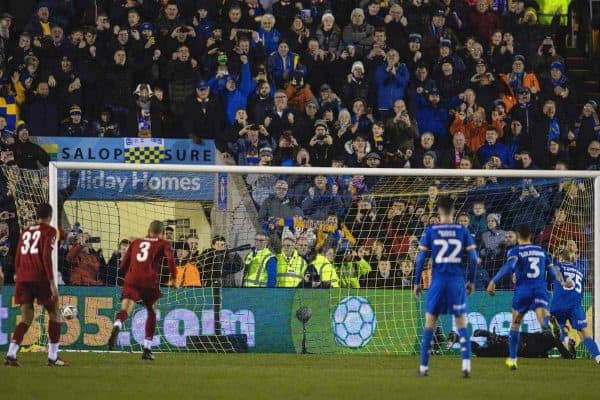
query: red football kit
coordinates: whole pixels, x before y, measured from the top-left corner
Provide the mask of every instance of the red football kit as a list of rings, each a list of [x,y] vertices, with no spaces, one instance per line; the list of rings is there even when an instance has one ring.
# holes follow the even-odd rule
[[[15,268],[16,273],[15,300],[16,304],[32,304],[35,298],[39,304],[48,306],[53,304],[53,301],[50,288],[50,281],[55,279],[52,264],[52,251],[56,241],[56,229],[49,225],[44,223],[31,225],[24,230],[20,237],[16,251]]]
[[[134,240],[129,247],[121,262],[120,268],[125,274],[125,281],[122,294],[122,298],[130,299],[134,301],[142,301],[145,305],[149,306],[154,303],[161,297],[160,286],[160,272],[163,259],[166,258],[171,277],[174,281],[176,277],[176,265],[171,245],[168,241],[157,238],[144,238]]]

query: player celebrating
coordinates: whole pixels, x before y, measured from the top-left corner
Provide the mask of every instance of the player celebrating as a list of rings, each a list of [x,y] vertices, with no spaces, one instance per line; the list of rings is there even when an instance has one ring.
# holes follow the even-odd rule
[[[557,280],[554,285],[554,292],[550,309],[552,315],[556,320],[560,326],[561,330],[560,340],[564,342],[566,340],[565,346],[568,346],[568,338],[565,326],[566,320],[569,320],[571,327],[579,332],[584,338],[583,343],[597,363],[600,364],[600,352],[597,344],[593,339],[587,323],[585,311],[582,306],[583,297],[582,292],[584,285],[584,275],[581,269],[580,264],[576,263],[576,254],[568,249],[563,249],[560,254],[558,264],[554,267],[556,271],[556,276],[563,276],[566,280],[574,283],[570,288],[562,285]]]
[[[416,272],[414,282],[414,295],[419,298],[421,290],[421,275],[426,259],[426,253],[431,249],[432,267],[432,282],[427,294],[426,316],[420,352],[421,358],[418,376],[424,376],[428,374],[429,356],[432,338],[439,314],[453,314],[458,330],[462,361],[462,371],[465,378],[470,377],[471,367],[471,345],[467,330],[466,309],[466,295],[473,293],[477,261],[476,247],[473,238],[468,230],[460,224],[453,223],[454,211],[454,203],[449,197],[441,196],[436,204],[440,218],[440,223],[431,225],[426,228],[420,243],[419,252],[416,259]],[[465,282],[465,267],[461,257],[463,252],[467,252],[470,266],[467,282]]]
[[[42,204],[37,211],[37,224],[28,226],[21,235],[17,248],[15,262],[16,275],[15,302],[21,306],[21,322],[16,326],[4,364],[8,366],[20,366],[16,356],[24,336],[32,322],[34,317],[34,299],[37,299],[38,304],[44,306],[49,314],[48,335],[49,339],[48,360],[48,366],[68,366],[67,362],[58,357],[60,330],[60,321],[58,301],[58,291],[52,265],[52,253],[56,238],[56,229],[49,225],[52,217],[52,207],[48,204]]]
[[[160,273],[162,260],[166,257],[174,289],[178,288],[176,277],[176,265],[171,244],[163,239],[164,229],[162,222],[158,221],[152,221],[148,229],[148,236],[144,238],[133,241],[121,261],[120,267],[125,275],[125,280],[122,295],[121,309],[117,314],[108,344],[109,350],[114,347],[120,330],[124,322],[132,312],[136,302],[142,302],[148,312],[145,327],[145,336],[142,360],[155,360],[151,350],[152,341],[156,325],[156,312],[157,302],[162,295],[160,288]]]
[[[546,251],[539,246],[531,243],[532,232],[529,225],[519,225],[517,229],[518,244],[508,252],[506,262],[489,283],[487,291],[491,296],[495,295],[496,284],[507,274],[513,272],[516,280],[512,308],[512,322],[509,334],[509,357],[506,361],[506,365],[512,370],[517,370],[517,355],[519,343],[520,327],[524,314],[531,309],[535,310],[537,319],[544,330],[549,330],[549,314],[547,309],[549,302],[549,294],[546,288],[546,269],[554,276],[550,258]],[[555,276],[561,285],[571,285],[564,282],[560,273]]]

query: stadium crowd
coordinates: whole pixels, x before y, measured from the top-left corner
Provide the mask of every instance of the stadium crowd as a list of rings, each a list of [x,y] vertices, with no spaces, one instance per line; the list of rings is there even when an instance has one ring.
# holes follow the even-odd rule
[[[536,1],[438,0],[317,0],[260,2],[256,0],[168,0],[40,1],[22,0],[16,10],[6,9],[0,16],[0,123],[2,164],[30,168],[47,165],[48,157],[28,136],[190,138],[197,142],[212,138],[224,161],[241,165],[273,165],[307,167],[432,168],[600,169],[600,122],[596,100],[578,98],[563,56],[565,39],[559,10],[548,26],[539,21]],[[463,211],[457,218],[470,228],[478,241],[484,273],[494,274],[514,236],[511,231],[518,221],[533,221],[541,242],[557,237],[581,247],[584,241],[584,226],[571,226],[562,237],[547,231],[547,224],[561,224],[561,201],[570,196],[587,198],[588,190],[575,184],[514,184],[502,202],[488,194],[507,183],[483,179],[421,181],[422,195],[374,202],[372,194],[382,182],[376,178],[359,176],[280,177],[259,175],[245,177],[259,212],[260,233],[256,237],[256,257],[227,261],[232,275],[247,265],[244,286],[285,286],[298,279],[296,263],[310,263],[314,270],[306,286],[319,286],[373,286],[400,287],[410,285],[416,243],[424,226],[435,221],[435,200],[440,191],[457,190]],[[71,283],[94,285],[113,282],[108,262],[94,250],[84,232],[78,232],[65,250]],[[184,238],[175,242],[180,260],[200,259],[201,253]],[[210,282],[199,269],[193,285]],[[7,205],[4,221],[16,217]],[[286,278],[283,266],[289,264],[290,275]],[[27,5],[34,13],[22,15]],[[267,253],[276,252],[275,263]]]

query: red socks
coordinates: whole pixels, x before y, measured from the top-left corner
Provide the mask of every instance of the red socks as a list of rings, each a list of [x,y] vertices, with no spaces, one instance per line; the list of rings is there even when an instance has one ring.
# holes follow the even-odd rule
[[[49,343],[58,343],[60,338],[61,322],[49,321],[48,329]]]
[[[153,310],[149,309],[151,310],[147,310],[147,317],[145,327],[145,338],[149,340],[152,340],[154,335],[155,330],[157,321],[156,318],[156,314]]]
[[[27,331],[29,327],[30,326],[22,322],[20,322],[16,327],[13,333],[12,339],[15,343],[19,345],[22,343],[24,336]]]
[[[127,311],[123,310],[120,310],[116,315],[116,319],[122,322],[123,322],[128,319],[128,315]]]

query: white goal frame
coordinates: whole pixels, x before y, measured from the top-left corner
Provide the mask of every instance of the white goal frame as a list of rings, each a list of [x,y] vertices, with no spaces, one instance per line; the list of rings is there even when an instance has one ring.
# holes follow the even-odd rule
[[[85,162],[50,162],[48,169],[49,187],[49,202],[53,207],[55,211],[52,218],[52,226],[58,226],[58,169],[81,170],[107,170],[161,172],[192,173],[270,174],[284,175],[346,175],[424,177],[449,177],[472,176],[516,178],[593,178],[594,220],[594,261],[594,291],[593,310],[594,336],[596,340],[600,339],[600,171],[565,171],[543,170],[509,170],[505,169],[493,170],[476,169],[470,170],[440,169],[403,169],[381,168],[336,168],[314,167],[309,168],[217,165],[152,164],[99,163]],[[58,246],[55,246],[53,253],[53,268],[56,277],[58,265]]]

